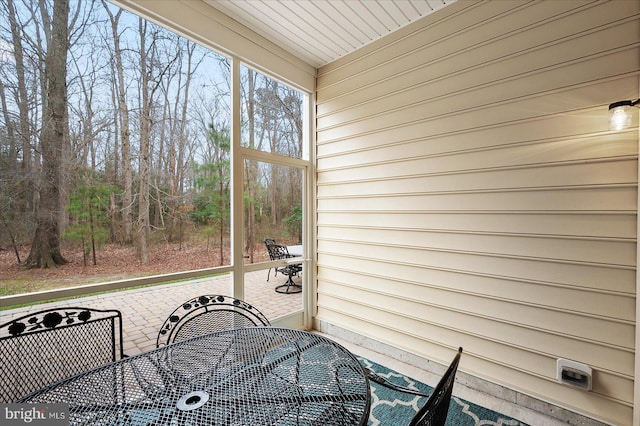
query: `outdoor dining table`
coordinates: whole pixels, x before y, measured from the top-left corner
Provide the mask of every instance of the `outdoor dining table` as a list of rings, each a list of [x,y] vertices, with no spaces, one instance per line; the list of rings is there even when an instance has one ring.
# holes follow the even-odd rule
[[[290,255],[297,257],[299,257],[303,256],[303,245],[291,245],[286,247]]]
[[[123,424],[144,425],[366,425],[370,408],[370,395],[368,379],[358,360],[344,347],[320,335],[299,330],[270,327],[253,327],[218,332],[179,342],[123,359],[52,384],[21,399],[19,403],[49,404],[68,403],[70,424],[105,425]]]

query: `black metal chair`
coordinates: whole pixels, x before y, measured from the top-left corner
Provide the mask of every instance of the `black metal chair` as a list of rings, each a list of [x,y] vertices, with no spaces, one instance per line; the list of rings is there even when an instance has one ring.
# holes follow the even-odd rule
[[[270,326],[270,322],[258,309],[246,302],[230,296],[216,295],[203,295],[188,300],[176,309],[164,322],[157,337],[157,347],[184,340],[206,334],[225,330],[258,326]]]
[[[276,260],[273,258],[272,251],[270,250],[270,246],[273,245],[277,244],[275,239],[271,238],[265,238],[264,241],[266,247],[270,258],[270,260]],[[270,273],[272,268],[269,268],[268,273],[267,281],[268,283],[270,277]],[[275,273],[277,276],[277,271]]]
[[[292,278],[298,275],[302,270],[302,264],[298,263],[293,264],[287,264],[283,266],[274,267],[277,276],[277,271],[288,277],[287,281],[283,284],[276,287],[275,292],[290,294],[302,292],[302,286],[294,282]],[[286,246],[273,243],[274,239],[265,239],[265,243],[269,252],[270,260],[281,260],[295,257],[288,252],[288,248]]]
[[[427,394],[395,384],[367,369],[369,379],[382,385],[401,392],[422,396],[428,398],[425,404],[414,416],[410,421],[409,426],[445,426],[447,416],[458,366],[463,349],[461,346],[456,355],[449,366],[447,370],[436,386],[431,394]]]
[[[70,307],[45,310],[20,317],[0,325],[0,402],[10,403],[44,386],[62,379],[119,359],[123,357],[122,326],[121,312],[114,310],[100,310],[81,307]]]

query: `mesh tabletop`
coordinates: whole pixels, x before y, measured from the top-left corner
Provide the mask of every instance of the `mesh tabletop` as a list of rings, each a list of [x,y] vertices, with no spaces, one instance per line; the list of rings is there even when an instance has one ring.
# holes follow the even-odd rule
[[[266,327],[257,327],[219,332],[186,340],[116,362],[64,380],[33,393],[18,402],[43,403],[69,403],[71,424],[110,425],[293,425],[366,425],[370,406],[369,384],[362,367],[349,351],[329,339],[304,331]]]

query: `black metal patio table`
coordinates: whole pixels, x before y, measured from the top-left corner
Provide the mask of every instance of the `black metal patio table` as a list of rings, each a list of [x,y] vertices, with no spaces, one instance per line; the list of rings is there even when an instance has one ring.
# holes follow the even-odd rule
[[[338,344],[319,335],[298,330],[269,327],[255,327],[213,333],[176,343],[118,361],[66,379],[46,387],[18,401],[24,403],[69,403],[70,425],[252,425],[365,425],[368,419],[370,404],[369,383],[363,368],[350,352]]]

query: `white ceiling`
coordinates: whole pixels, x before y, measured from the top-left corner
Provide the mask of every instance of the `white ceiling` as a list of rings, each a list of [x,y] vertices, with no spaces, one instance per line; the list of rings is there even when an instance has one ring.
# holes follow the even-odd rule
[[[457,0],[204,0],[206,3],[239,22],[312,66],[318,68],[403,27]]]

